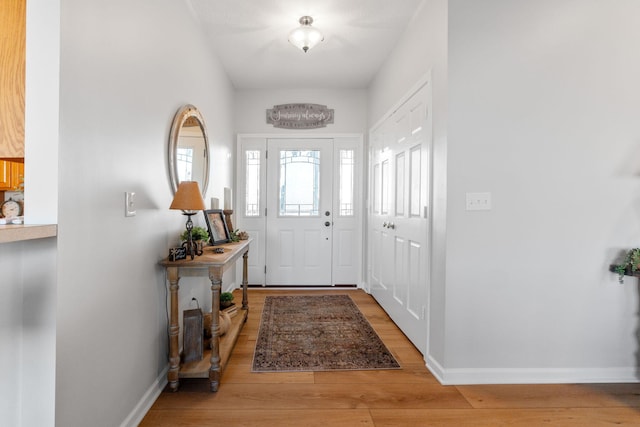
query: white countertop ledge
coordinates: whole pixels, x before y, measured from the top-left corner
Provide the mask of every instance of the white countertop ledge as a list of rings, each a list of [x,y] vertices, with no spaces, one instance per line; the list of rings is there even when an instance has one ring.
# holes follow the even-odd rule
[[[53,237],[57,236],[57,224],[47,224],[45,225],[0,225],[0,243],[6,243],[29,240]]]

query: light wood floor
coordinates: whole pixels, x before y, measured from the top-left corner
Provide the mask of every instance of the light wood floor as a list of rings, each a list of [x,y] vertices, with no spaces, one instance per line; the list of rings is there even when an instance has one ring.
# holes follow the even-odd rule
[[[182,380],[178,393],[163,392],[143,420],[141,426],[436,426],[581,426],[640,425],[640,384],[595,384],[443,386],[427,371],[422,357],[370,296],[360,290],[304,291],[249,290],[249,317],[222,378],[219,392],[209,393],[207,380]],[[378,371],[275,373],[250,373],[252,356],[265,296],[293,293],[348,293],[401,364],[402,370]]]

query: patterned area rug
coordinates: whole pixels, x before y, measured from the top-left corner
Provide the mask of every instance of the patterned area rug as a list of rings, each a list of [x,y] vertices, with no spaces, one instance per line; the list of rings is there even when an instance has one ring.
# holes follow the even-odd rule
[[[265,302],[254,355],[252,371],[257,372],[351,370],[397,369],[401,367],[348,295],[320,295],[318,296],[267,296]]]

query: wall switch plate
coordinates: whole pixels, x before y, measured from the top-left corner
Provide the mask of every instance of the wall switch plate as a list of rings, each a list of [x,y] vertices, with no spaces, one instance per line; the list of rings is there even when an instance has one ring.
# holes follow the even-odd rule
[[[125,217],[131,217],[136,215],[135,204],[135,192],[125,192]]]
[[[481,193],[466,193],[466,210],[468,211],[487,210],[491,210],[492,206],[491,197],[491,193],[487,192]]]

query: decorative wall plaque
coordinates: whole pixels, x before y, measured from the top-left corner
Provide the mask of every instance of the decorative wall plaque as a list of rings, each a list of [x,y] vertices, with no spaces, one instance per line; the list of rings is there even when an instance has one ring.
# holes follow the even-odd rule
[[[324,127],[328,124],[334,124],[334,109],[328,109],[326,105],[298,103],[296,104],[290,104],[276,105],[271,109],[266,109],[266,115],[267,123],[279,128],[296,129],[311,129]]]

